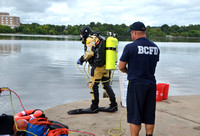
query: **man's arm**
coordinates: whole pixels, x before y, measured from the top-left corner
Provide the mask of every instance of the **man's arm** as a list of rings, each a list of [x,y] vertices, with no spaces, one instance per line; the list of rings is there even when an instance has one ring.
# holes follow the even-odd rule
[[[88,60],[94,56],[94,51],[93,50],[94,46],[91,47],[89,46],[87,47],[89,51],[86,51],[84,55],[84,60]]]
[[[127,64],[127,62],[119,61],[119,70],[124,73],[128,74],[128,70],[126,66]]]
[[[88,60],[94,56],[94,52],[95,42],[96,44],[95,39],[97,37],[92,36],[90,37],[88,37],[86,43],[87,49],[84,55],[84,59],[87,60]]]

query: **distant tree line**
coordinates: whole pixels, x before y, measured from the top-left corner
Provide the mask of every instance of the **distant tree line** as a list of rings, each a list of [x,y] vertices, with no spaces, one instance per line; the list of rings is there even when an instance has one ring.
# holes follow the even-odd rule
[[[37,24],[39,23],[33,23],[31,24],[20,24],[20,26],[13,29],[12,29],[8,26],[4,26],[0,25],[0,33],[13,33],[30,34],[37,34],[48,35],[46,34],[53,35],[63,35],[64,33],[64,29],[65,31],[66,26],[62,25],[63,26],[55,25],[48,24],[42,25]]]
[[[31,23],[33,24],[21,24],[20,27],[19,27],[12,29],[8,26],[4,26],[0,25],[0,33],[15,33],[30,34],[57,35],[80,35],[80,31],[81,29],[84,25],[83,24],[77,25],[70,25],[66,26],[62,25],[61,26],[57,25],[46,24],[44,25],[40,25],[36,23]],[[155,27],[147,26],[146,29],[147,37],[164,37],[168,35],[179,37],[177,36],[186,37],[200,37],[200,25],[196,25],[182,26],[174,25],[170,26],[166,24],[165,24],[160,27]],[[130,33],[127,33],[127,30],[129,30],[129,26],[127,26],[124,24],[119,25],[119,24],[114,25],[112,24],[103,23],[103,24],[99,22],[95,23],[96,22],[91,22],[90,24],[86,24],[94,31],[99,31],[102,35],[106,35],[108,31],[109,32],[117,33],[119,35],[117,36],[122,36],[127,37],[125,36],[130,36]]]

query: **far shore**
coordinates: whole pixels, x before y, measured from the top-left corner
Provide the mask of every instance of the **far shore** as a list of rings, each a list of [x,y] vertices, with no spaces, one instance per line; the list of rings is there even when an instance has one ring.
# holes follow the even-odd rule
[[[76,35],[46,35],[32,34],[27,34],[13,33],[0,33],[1,36],[24,36],[37,37],[56,37],[54,38],[58,37],[62,37],[60,38],[67,37],[80,37]]]
[[[41,38],[51,38],[68,39],[77,40],[77,42],[80,38],[80,36],[78,35],[47,35],[33,34],[29,34],[13,33],[0,33],[0,36],[17,37],[33,37],[38,38],[36,37]],[[164,37],[149,37],[149,39],[155,42],[200,42],[200,37],[188,37],[174,36],[168,35]],[[125,36],[118,36],[119,41],[131,41],[130,35],[129,37]],[[36,40],[38,39],[33,39]]]

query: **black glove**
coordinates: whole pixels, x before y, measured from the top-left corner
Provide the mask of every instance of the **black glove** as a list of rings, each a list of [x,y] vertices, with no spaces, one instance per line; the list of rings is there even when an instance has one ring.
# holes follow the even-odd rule
[[[77,62],[77,64],[78,64],[82,65],[85,60],[84,61],[84,56],[81,56]]]

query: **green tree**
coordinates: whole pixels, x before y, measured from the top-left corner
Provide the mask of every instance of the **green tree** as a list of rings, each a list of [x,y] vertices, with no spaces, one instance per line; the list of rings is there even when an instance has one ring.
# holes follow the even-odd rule
[[[13,30],[12,28],[12,33],[16,33],[16,28],[14,28]]]
[[[200,30],[190,30],[189,32],[189,36],[192,37],[200,37]]]
[[[23,33],[28,34],[32,33],[31,29],[28,27],[24,27],[23,29]]]
[[[171,33],[170,32],[170,27],[166,24],[165,24],[161,26],[161,31],[167,34]]]
[[[163,32],[162,33],[161,28],[152,28],[154,29],[150,29],[149,36],[150,37],[165,37],[166,35],[167,34]]]
[[[12,31],[12,29],[8,26],[6,26],[0,25],[0,33],[11,33]]]
[[[16,33],[35,34],[44,34],[59,35],[63,34],[70,35],[79,35],[81,28],[86,24],[75,25],[74,26],[70,25],[67,26],[61,25],[62,26],[49,24],[41,25],[37,23],[33,23],[31,24],[20,24],[20,26],[16,28],[12,29],[10,27],[6,26],[0,26],[0,33]],[[172,25],[171,27],[166,24],[165,24],[160,27],[154,27],[148,26],[146,27],[146,31],[147,37],[163,37],[170,34],[170,35],[174,36],[193,37],[200,37],[200,25],[194,25],[184,26]],[[107,36],[106,35],[108,31],[115,33],[117,33],[119,37],[129,37],[130,39],[130,33],[127,33],[127,30],[129,30],[129,26],[122,24],[121,25],[117,24],[116,25],[104,23],[102,25],[100,22],[94,23],[96,22],[90,22],[92,23],[86,25],[90,26],[93,31],[97,31],[101,33],[101,35]]]
[[[49,30],[49,34],[51,35],[55,35],[55,32],[53,30]]]
[[[181,32],[180,36],[184,37],[188,37],[189,35],[189,33],[187,32]]]
[[[151,30],[150,32],[151,28],[152,27],[148,26],[146,28],[146,36],[149,37],[151,36]]]
[[[177,25],[172,25],[170,28],[170,33],[175,33],[176,34],[180,32],[180,27]]]
[[[43,26],[38,26],[36,29],[36,33],[39,34],[47,34],[48,32],[49,31],[45,30]]]
[[[89,26],[92,28],[95,27],[95,23],[93,22],[91,22]]]

